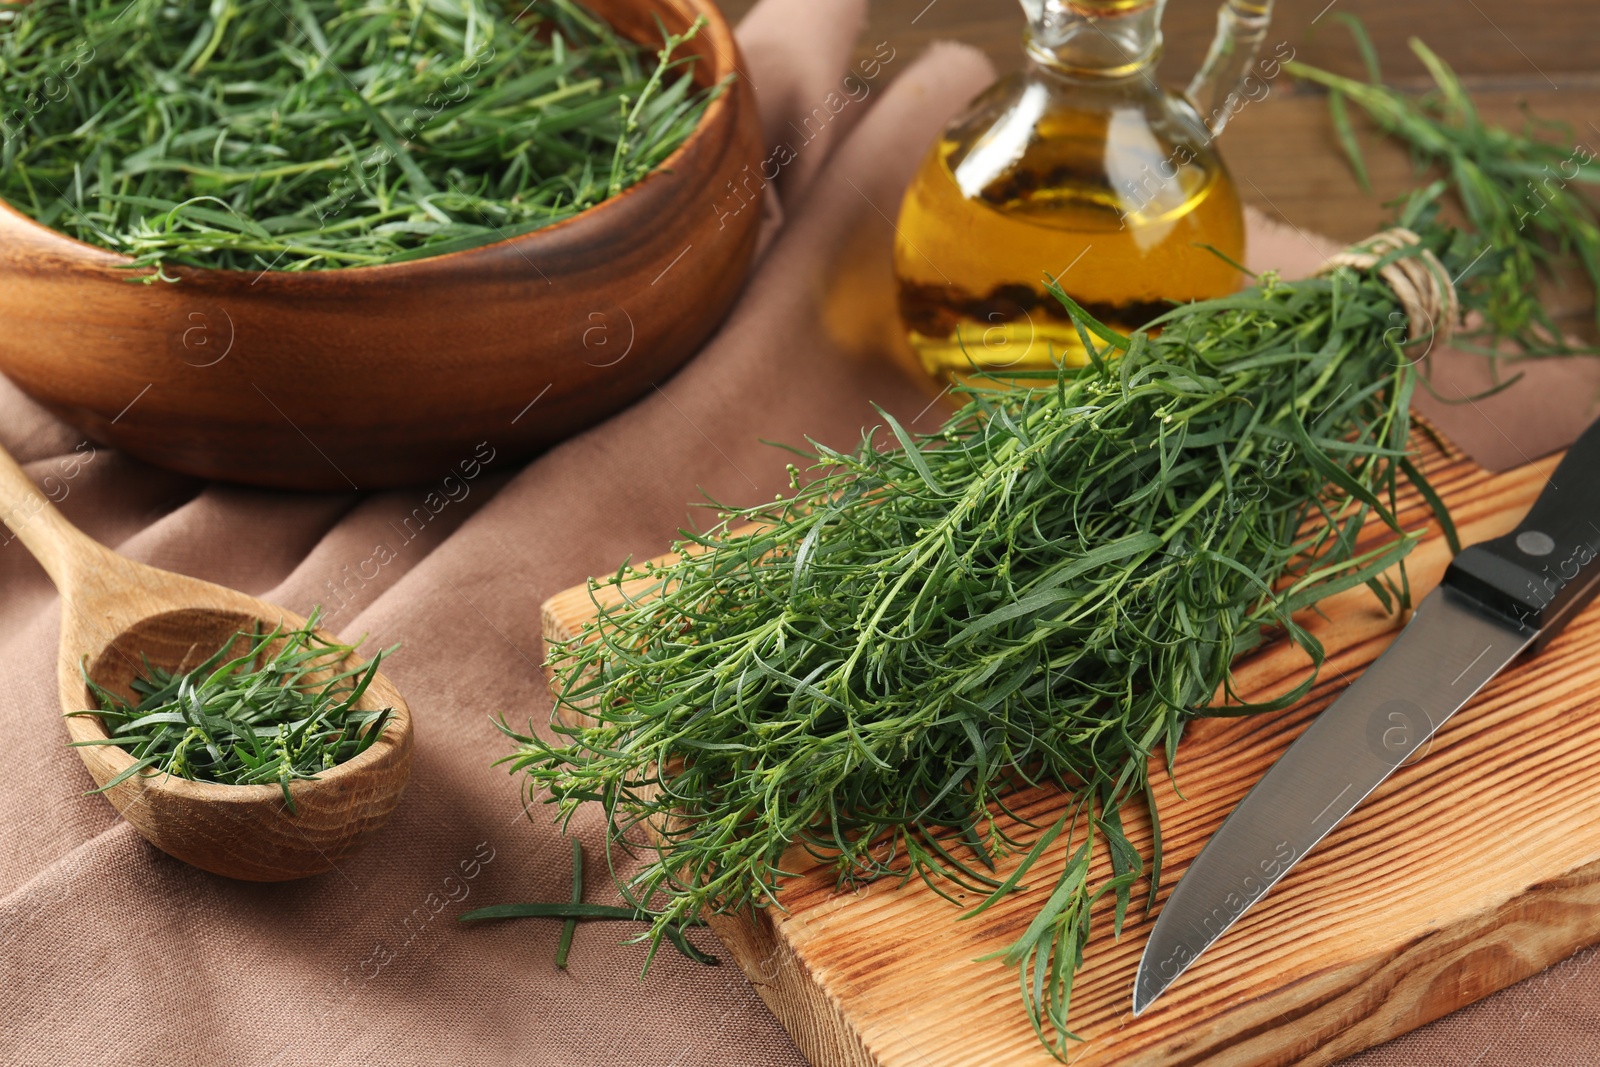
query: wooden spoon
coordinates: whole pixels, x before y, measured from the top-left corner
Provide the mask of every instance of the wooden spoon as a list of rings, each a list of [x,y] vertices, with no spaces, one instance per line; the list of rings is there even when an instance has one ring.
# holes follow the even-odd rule
[[[174,857],[220,875],[254,881],[284,881],[329,871],[365,844],[394,809],[409,778],[413,743],[412,719],[403,697],[380,672],[358,706],[367,709],[393,707],[393,714],[379,739],[357,757],[290,787],[296,810],[289,813],[278,785],[222,785],[145,772],[133,775],[103,794],[148,841]],[[93,681],[125,698],[146,655],[152,664],[171,670],[189,667],[255,625],[301,627],[305,618],[237,591],[136,563],[98,544],[67,522],[8,454],[0,448],[0,517],[45,569],[61,595],[62,612],[58,667],[59,695],[64,713],[95,707],[80,672],[86,658]],[[133,756],[119,746],[97,745],[76,748],[97,784],[103,785],[134,764]],[[98,716],[66,716],[67,732],[74,741],[104,740],[108,736]]]

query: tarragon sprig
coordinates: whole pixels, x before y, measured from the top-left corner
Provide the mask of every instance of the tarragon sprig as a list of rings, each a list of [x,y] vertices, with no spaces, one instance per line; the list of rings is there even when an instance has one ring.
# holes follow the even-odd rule
[[[654,57],[569,0],[532,5],[494,0],[276,0],[173,4],[162,0],[0,0],[0,197],[31,218],[91,244],[132,256],[142,280],[171,276],[167,266],[286,271],[369,266],[458,251],[537,230],[573,216],[642,180],[686,140],[721,87],[698,87],[687,45],[703,24],[664,37]]]
[[[97,706],[70,714],[98,717],[106,727],[107,739],[73,742],[74,746],[114,745],[127,749],[134,762],[96,791],[103,792],[135,774],[162,774],[227,785],[277,785],[289,811],[294,812],[291,782],[316,779],[320,773],[358,756],[380,737],[394,709],[359,707],[381,663],[395,648],[380,650],[367,662],[354,667],[349,662],[360,646],[333,642],[316,633],[321,611],[315,610],[303,626],[241,633],[188,669],[171,670],[146,662],[131,684],[133,700],[95,683],[83,666],[83,679]]]

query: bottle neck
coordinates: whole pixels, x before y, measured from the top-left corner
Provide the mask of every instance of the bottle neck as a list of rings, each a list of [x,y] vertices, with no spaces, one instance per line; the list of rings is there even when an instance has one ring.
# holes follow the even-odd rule
[[[1030,15],[1025,49],[1031,60],[1050,72],[1074,81],[1099,82],[1149,77],[1163,50],[1160,22],[1166,0],[1044,0],[1036,6],[1025,3]]]

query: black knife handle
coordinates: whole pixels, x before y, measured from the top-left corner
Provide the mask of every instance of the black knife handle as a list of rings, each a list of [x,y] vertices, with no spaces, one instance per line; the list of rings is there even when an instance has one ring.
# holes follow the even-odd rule
[[[1451,563],[1443,580],[1481,603],[1540,632],[1534,648],[1542,646],[1600,590],[1600,456],[1600,423],[1598,419],[1573,443],[1523,521],[1511,533],[1465,548]]]

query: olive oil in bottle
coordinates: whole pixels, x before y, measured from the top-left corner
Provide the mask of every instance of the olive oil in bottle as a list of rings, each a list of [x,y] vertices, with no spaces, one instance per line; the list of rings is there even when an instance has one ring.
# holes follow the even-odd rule
[[[1058,42],[1046,48],[1037,25],[1029,41],[1029,66],[985,91],[942,135],[922,164],[902,203],[894,252],[900,311],[911,342],[928,374],[943,378],[1082,363],[1086,357],[1075,325],[1046,287],[1052,280],[1099,319],[1124,332],[1144,325],[1176,302],[1221,296],[1239,287],[1245,233],[1237,191],[1212,143],[1220,122],[1203,122],[1191,101],[1160,90],[1151,76],[1160,47],[1160,2],[1050,0],[1063,15],[1048,24]],[[1229,73],[1203,70],[1195,82]]]

